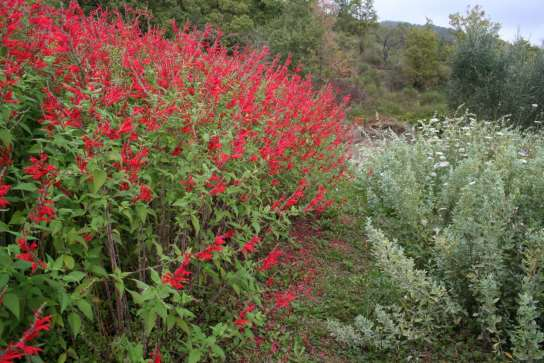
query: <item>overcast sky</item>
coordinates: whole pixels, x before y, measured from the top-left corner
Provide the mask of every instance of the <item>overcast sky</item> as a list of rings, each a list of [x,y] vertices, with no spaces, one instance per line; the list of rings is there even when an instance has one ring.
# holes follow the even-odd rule
[[[544,0],[479,0],[475,1],[465,0],[375,0],[375,6],[380,20],[404,21],[417,24],[424,24],[427,17],[432,19],[434,24],[447,27],[449,23],[448,15],[457,12],[465,13],[468,5],[480,4],[489,16],[493,21],[501,23],[501,36],[507,40],[513,40],[519,29],[522,36],[529,39],[532,43],[540,45],[544,39]]]

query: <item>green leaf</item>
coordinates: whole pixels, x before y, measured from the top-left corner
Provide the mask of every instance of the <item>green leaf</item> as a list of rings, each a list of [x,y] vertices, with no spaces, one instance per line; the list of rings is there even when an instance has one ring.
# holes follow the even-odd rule
[[[107,173],[105,171],[101,170],[97,170],[93,172],[93,177],[92,192],[95,193],[103,186],[105,182],[107,177]]]
[[[78,282],[83,279],[86,275],[84,272],[78,271],[74,271],[63,277],[64,281],[71,282]]]
[[[195,215],[191,215],[191,219],[193,226],[195,230],[195,235],[198,235],[200,230],[200,225],[199,221]]]
[[[24,224],[24,223],[26,220],[26,214],[25,214],[21,211],[16,211],[12,216],[9,223],[11,225],[19,225]]]
[[[142,223],[145,223],[147,216],[147,206],[143,204],[140,203],[136,205],[136,213],[138,217]]]
[[[2,290],[7,284],[9,280],[9,275],[5,274],[1,274],[3,275],[0,275],[0,290]]]
[[[0,132],[0,141],[6,146],[12,145],[13,137],[10,131],[6,129],[1,129]]]
[[[93,320],[94,315],[93,314],[92,308],[89,302],[85,300],[78,300],[76,303],[80,311],[84,314],[87,319],[92,320]]]
[[[190,363],[196,363],[200,361],[201,360],[202,352],[198,350],[194,350],[194,349],[190,351],[187,362]]]
[[[151,332],[155,326],[156,319],[156,315],[154,311],[152,310],[146,310],[143,315],[144,321],[144,326],[145,334],[148,336]]]
[[[12,188],[12,190],[19,190],[33,192],[37,190],[38,189],[36,185],[33,183],[19,183]]]
[[[65,363],[67,359],[67,353],[63,353],[58,357],[57,362],[58,363]]]
[[[68,255],[64,255],[63,257],[64,265],[65,265],[67,269],[72,270],[75,266],[75,261],[73,257]]]
[[[156,270],[151,269],[150,276],[152,280],[156,285],[160,286],[162,285],[162,281],[159,275]]]
[[[14,314],[17,319],[20,320],[20,305],[19,298],[16,294],[12,293],[7,293],[4,297],[3,301],[4,307],[5,305],[7,309]]]
[[[71,301],[70,297],[67,293],[63,291],[61,294],[62,294],[61,301],[60,303],[61,313],[63,313],[69,305]]]
[[[62,222],[58,220],[55,220],[50,223],[51,234],[54,235],[58,234],[62,229],[63,225]]]
[[[221,360],[225,360],[226,359],[224,351],[217,345],[215,344],[211,346],[211,349],[215,356],[219,357]]]
[[[185,199],[180,199],[176,200],[173,204],[174,207],[186,207],[188,203],[187,202]]]
[[[80,333],[82,324],[81,319],[79,315],[75,313],[70,313],[68,317],[68,321],[74,336],[76,336]]]
[[[8,225],[1,221],[0,222],[0,232],[8,232],[10,230]]]

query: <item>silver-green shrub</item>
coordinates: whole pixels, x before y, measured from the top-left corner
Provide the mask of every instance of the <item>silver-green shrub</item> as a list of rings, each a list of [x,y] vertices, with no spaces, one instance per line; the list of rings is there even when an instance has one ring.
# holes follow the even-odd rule
[[[424,271],[416,268],[414,260],[406,256],[402,248],[397,242],[387,239],[382,232],[373,228],[369,221],[367,231],[372,248],[373,256],[379,269],[401,292],[402,299],[395,305],[382,306],[378,304],[375,308],[373,321],[363,316],[357,316],[353,325],[345,325],[336,321],[329,321],[328,325],[331,332],[338,340],[349,345],[362,347],[371,346],[380,349],[396,349],[405,342],[433,341],[436,329],[446,329],[452,320],[461,314],[461,308],[450,297],[446,289],[441,283],[436,281]]]
[[[367,203],[367,215],[373,220],[367,231],[376,267],[393,282],[403,299],[378,306],[373,316],[359,317],[353,325],[329,322],[331,333],[341,341],[352,345],[391,349],[400,347],[410,341],[432,343],[434,338],[461,329],[498,354],[510,354],[519,361],[538,361],[543,358],[544,298],[543,274],[544,258],[544,142],[542,135],[525,133],[493,123],[477,122],[470,114],[456,119],[434,120],[423,123],[414,139],[394,139],[370,151],[361,174],[361,180]]]

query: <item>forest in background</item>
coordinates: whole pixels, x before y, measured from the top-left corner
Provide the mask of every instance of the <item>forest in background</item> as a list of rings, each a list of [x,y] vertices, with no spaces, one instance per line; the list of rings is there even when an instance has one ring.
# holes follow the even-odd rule
[[[480,6],[469,7],[465,13],[450,14],[450,28],[435,26],[429,18],[426,25],[416,25],[382,19],[375,9],[374,0],[199,0],[125,1],[79,0],[87,12],[99,7],[118,8],[122,13],[127,6],[141,10],[153,16],[147,27],[168,25],[174,19],[179,26],[188,24],[202,28],[209,24],[223,31],[223,42],[232,49],[239,47],[269,47],[272,56],[279,55],[283,61],[291,56],[291,67],[311,74],[316,85],[331,83],[336,87],[339,99],[347,95],[351,98],[350,116],[357,122],[372,120],[392,120],[414,122],[424,118],[447,115],[462,106],[477,114],[483,119],[496,119],[509,115],[512,122],[526,126],[533,126],[541,121],[544,92],[544,53],[541,47],[535,46],[521,36],[512,44],[499,38],[500,24],[493,22]]]

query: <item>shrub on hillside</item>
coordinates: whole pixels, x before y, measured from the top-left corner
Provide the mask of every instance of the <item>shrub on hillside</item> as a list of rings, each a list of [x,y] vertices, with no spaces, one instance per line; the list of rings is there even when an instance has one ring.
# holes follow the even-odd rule
[[[336,336],[353,344],[383,348],[409,347],[407,343],[432,344],[445,337],[459,339],[455,332],[461,330],[483,344],[482,350],[491,349],[498,353],[512,354],[518,360],[537,361],[544,356],[543,344],[544,258],[544,205],[541,197],[544,190],[544,145],[540,135],[525,134],[490,123],[479,124],[471,115],[459,119],[433,120],[423,124],[415,140],[398,139],[387,143],[385,148],[374,152],[364,164],[361,180],[372,225],[367,229],[377,268],[395,285],[403,299],[393,302],[370,317],[359,318],[351,328],[333,322],[331,328]]]
[[[449,82],[449,102],[451,107],[457,107],[462,104],[482,118],[491,120],[508,115],[513,125],[525,127],[538,127],[544,119],[544,94],[541,90],[544,86],[544,51],[521,38],[517,40],[512,44],[506,43],[499,38],[499,26],[486,19],[476,17],[469,22],[459,34],[458,42],[452,56],[452,67],[451,78]]]
[[[231,360],[234,349],[252,340],[268,312],[283,308],[262,296],[283,296],[276,286],[262,283],[278,262],[291,218],[300,214],[323,211],[331,204],[327,188],[343,175],[345,167],[345,142],[350,132],[343,122],[344,115],[329,87],[316,92],[309,80],[288,72],[286,65],[265,63],[266,50],[228,53],[216,31],[192,32],[172,25],[173,39],[167,40],[159,29],[142,33],[137,23],[100,11],[86,17],[76,4],[62,9],[22,0],[6,0],[0,4],[0,98],[0,300],[0,360],[8,359],[9,341],[16,341],[37,309],[51,320],[50,330],[44,336],[42,359],[49,361],[145,360],[142,353],[153,351],[167,361]],[[277,294],[262,294],[268,288]]]

